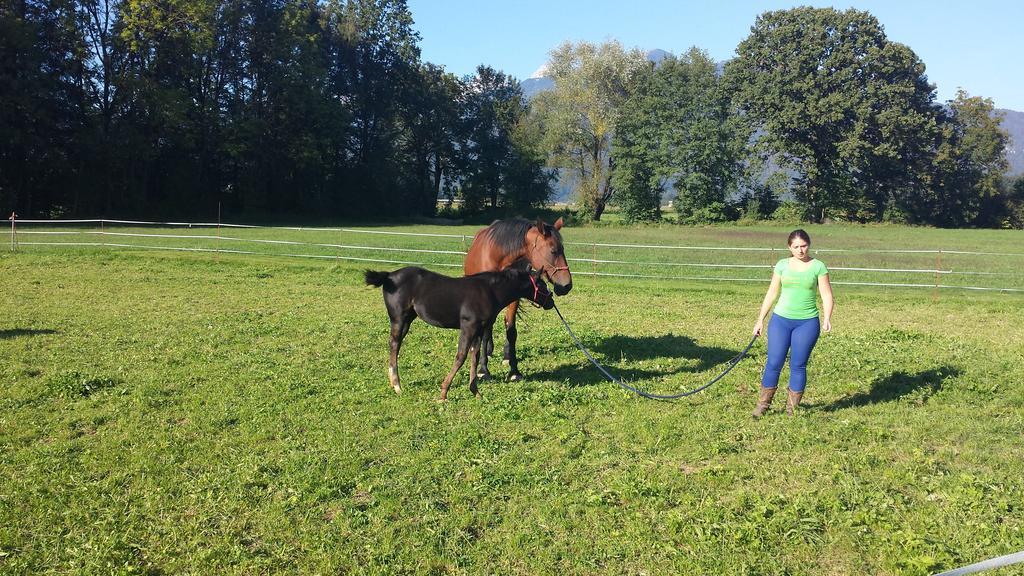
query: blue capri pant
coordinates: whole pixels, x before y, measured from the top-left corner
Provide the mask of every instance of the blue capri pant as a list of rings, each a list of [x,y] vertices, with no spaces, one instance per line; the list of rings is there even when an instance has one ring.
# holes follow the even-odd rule
[[[800,320],[789,319],[773,313],[767,330],[767,361],[762,380],[762,386],[766,388],[776,388],[788,351],[790,359],[790,372],[789,389],[794,392],[802,392],[806,384],[806,368],[809,357],[819,337],[820,327],[818,317]]]

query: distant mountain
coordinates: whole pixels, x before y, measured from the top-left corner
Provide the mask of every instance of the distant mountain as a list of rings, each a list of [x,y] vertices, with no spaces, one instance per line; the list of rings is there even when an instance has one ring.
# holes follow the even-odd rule
[[[647,59],[655,64],[659,63],[667,57],[672,55],[668,52],[660,49],[654,49],[646,53]]]
[[[537,94],[554,88],[554,80],[549,77],[542,76],[529,78],[520,82],[520,86],[522,90],[523,94],[526,99],[531,99]]]

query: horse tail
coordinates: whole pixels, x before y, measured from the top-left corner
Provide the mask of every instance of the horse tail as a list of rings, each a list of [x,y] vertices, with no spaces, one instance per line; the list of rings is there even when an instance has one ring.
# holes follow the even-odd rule
[[[383,286],[386,290],[390,290],[394,288],[394,285],[390,278],[390,272],[366,270],[364,274],[365,284],[379,287]]]

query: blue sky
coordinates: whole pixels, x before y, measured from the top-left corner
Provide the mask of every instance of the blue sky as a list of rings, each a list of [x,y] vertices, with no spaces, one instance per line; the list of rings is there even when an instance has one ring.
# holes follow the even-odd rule
[[[745,38],[759,13],[802,5],[854,8],[872,13],[882,23],[889,39],[910,46],[926,64],[929,80],[936,85],[939,101],[951,100],[960,86],[971,95],[991,98],[997,107],[1024,111],[1024,42],[1011,39],[1024,33],[1024,1],[994,0],[943,1],[901,0],[867,0],[847,3],[751,1],[587,0],[407,0],[421,39],[422,59],[440,65],[460,76],[471,74],[478,64],[486,64],[521,79],[529,77],[546,61],[548,52],[564,40],[599,42],[615,38],[628,48],[662,49],[679,55],[693,45],[705,50],[718,61],[731,58],[738,43]]]

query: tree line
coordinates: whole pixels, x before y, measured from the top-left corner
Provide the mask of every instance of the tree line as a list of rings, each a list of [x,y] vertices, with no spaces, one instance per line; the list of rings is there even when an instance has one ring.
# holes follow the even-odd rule
[[[210,218],[221,208],[227,213],[274,217],[284,214],[326,216],[433,214],[439,198],[457,195],[471,211],[490,203],[521,211],[547,200],[550,177],[522,122],[529,109],[514,78],[483,65],[473,77],[460,79],[420,59],[412,17],[404,0],[318,0],[247,2],[239,0],[4,0],[0,14],[0,115],[0,204],[27,216],[94,215],[200,215]]]
[[[435,214],[443,200],[456,200],[459,213],[522,213],[546,204],[556,178],[573,186],[579,218],[600,219],[607,206],[617,205],[628,221],[661,219],[661,201],[669,196],[681,222],[710,222],[788,214],[810,220],[894,221],[949,226],[1024,226],[1024,184],[1006,179],[1006,140],[991,100],[961,93],[952,102],[938,103],[923,64],[910,48],[888,40],[880,23],[866,11],[802,8],[761,14],[724,69],[698,48],[652,65],[643,53],[617,44],[566,43],[551,52],[547,68],[555,87],[527,101],[516,79],[485,64],[461,79],[420,58],[413,17],[404,0],[161,0],[1,0],[0,27],[0,206],[31,216],[210,216],[222,210],[236,218],[354,218]]]

